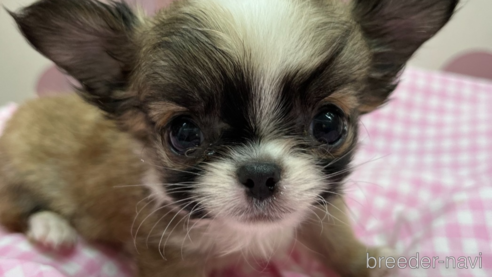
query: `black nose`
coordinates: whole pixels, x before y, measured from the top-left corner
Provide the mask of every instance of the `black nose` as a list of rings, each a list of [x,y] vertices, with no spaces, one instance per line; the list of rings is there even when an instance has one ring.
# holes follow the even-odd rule
[[[275,191],[275,185],[279,182],[280,178],[280,168],[276,164],[270,163],[250,163],[241,166],[237,171],[237,175],[240,182],[249,189],[251,196],[259,200],[263,200],[273,195]]]

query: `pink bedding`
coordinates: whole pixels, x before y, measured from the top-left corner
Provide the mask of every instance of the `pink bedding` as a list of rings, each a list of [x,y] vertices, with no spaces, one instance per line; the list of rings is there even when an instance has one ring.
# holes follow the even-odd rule
[[[394,264],[399,270],[397,276],[412,277],[467,276],[492,276],[492,82],[439,73],[408,69],[402,77],[403,81],[386,107],[364,118],[361,128],[362,145],[354,162],[355,174],[351,176],[347,184],[348,201],[357,234],[364,241],[370,244],[384,244],[392,246],[402,258],[407,257],[407,263]],[[90,277],[131,276],[132,268],[127,258],[103,247],[82,242],[71,253],[54,253],[35,248],[21,234],[9,234],[0,229],[0,276],[11,277]],[[318,267],[310,258],[293,253],[290,257],[264,265],[259,265],[259,269],[232,270],[215,274],[230,277],[276,277],[333,276]],[[0,110],[0,122],[4,122],[16,107],[13,103]]]

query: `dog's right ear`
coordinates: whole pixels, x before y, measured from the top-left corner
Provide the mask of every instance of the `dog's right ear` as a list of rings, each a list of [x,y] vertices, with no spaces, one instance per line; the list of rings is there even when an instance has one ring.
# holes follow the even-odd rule
[[[138,18],[126,4],[115,2],[109,5],[93,0],[42,0],[16,13],[11,13],[27,40],[41,53],[80,82],[82,86],[82,95],[88,100],[109,113],[120,113],[119,108],[129,97],[125,91],[127,87],[129,75],[135,63],[136,48],[132,40],[133,33],[138,24]]]

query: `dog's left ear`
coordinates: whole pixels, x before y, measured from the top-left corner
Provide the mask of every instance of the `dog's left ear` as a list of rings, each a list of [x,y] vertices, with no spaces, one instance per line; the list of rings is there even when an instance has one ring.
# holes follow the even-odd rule
[[[41,0],[17,13],[11,13],[25,37],[38,51],[80,82],[82,86],[82,96],[110,114],[118,113],[121,105],[129,96],[124,93],[127,86],[129,74],[134,66],[135,58],[137,51],[132,41],[132,36],[138,22],[137,18],[130,8],[124,3],[105,4],[94,0]]]
[[[385,102],[390,93],[395,89],[399,73],[410,58],[421,45],[436,34],[449,20],[454,12],[459,0],[352,0],[354,18],[360,25],[363,33],[373,53],[371,73],[369,77],[369,84],[363,94],[361,112],[369,112],[375,109]]]

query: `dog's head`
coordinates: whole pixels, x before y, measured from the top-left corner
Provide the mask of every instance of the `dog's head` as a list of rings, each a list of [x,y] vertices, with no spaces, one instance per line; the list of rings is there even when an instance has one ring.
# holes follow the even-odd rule
[[[396,86],[398,75],[406,62],[421,45],[439,31],[452,15],[458,0],[354,0],[349,3],[338,0],[179,0],[152,18],[138,15],[122,3],[104,4],[91,0],[43,0],[13,15],[23,33],[33,46],[80,82],[82,95],[121,123],[122,128],[132,133],[149,147],[154,156],[152,162],[160,173],[162,194],[172,199],[179,208],[197,215],[213,217],[242,226],[272,222],[278,226],[295,226],[314,203],[326,201],[341,193],[340,186],[351,169],[349,165],[357,143],[358,117],[382,105]]]

